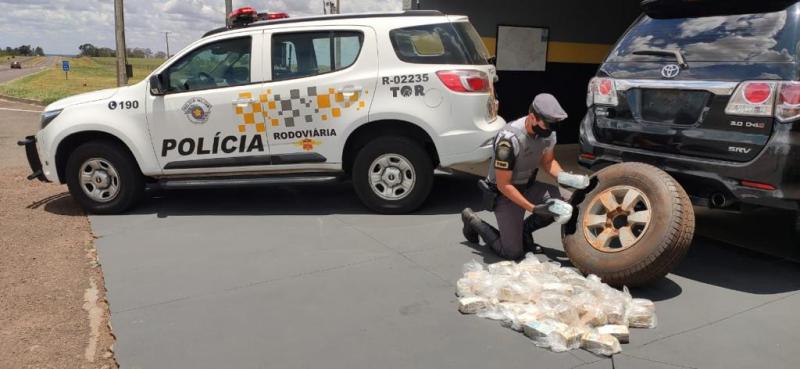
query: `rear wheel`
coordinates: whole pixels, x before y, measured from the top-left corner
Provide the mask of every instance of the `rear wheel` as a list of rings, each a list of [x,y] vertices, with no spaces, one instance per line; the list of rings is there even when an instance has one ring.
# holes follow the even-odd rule
[[[596,186],[587,193],[577,209],[573,232],[564,234],[564,247],[571,261],[584,273],[598,275],[608,284],[633,286],[646,284],[664,276],[685,256],[694,234],[694,213],[689,197],[680,185],[668,174],[655,167],[640,163],[626,163],[611,166],[598,172]]]
[[[87,212],[99,214],[113,214],[120,213],[128,209],[140,200],[144,192],[144,179],[134,159],[125,148],[116,143],[109,141],[91,141],[81,145],[72,152],[67,162],[66,169],[66,181],[71,194],[76,200]]]
[[[433,164],[427,153],[421,145],[409,139],[401,137],[383,137],[374,140],[362,148],[355,157],[352,173],[353,182],[357,195],[368,208],[380,213],[395,214],[412,212],[420,207],[427,198],[431,190],[433,181]]]

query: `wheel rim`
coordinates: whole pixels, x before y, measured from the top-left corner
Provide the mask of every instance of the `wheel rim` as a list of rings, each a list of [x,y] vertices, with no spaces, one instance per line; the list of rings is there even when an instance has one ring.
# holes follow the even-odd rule
[[[119,192],[119,175],[115,168],[107,160],[100,158],[92,158],[87,160],[80,166],[79,175],[81,187],[84,193],[93,201],[104,203],[109,202],[115,199]]]
[[[376,195],[383,199],[393,201],[401,200],[409,195],[412,191],[416,181],[416,177],[414,169],[407,158],[398,154],[384,154],[375,159],[370,166],[369,177],[369,181],[370,187]]]
[[[616,186],[605,190],[595,197],[587,208],[582,220],[582,225],[586,239],[593,248],[603,252],[620,252],[636,245],[646,233],[651,222],[651,208],[649,198],[639,189],[629,186]]]

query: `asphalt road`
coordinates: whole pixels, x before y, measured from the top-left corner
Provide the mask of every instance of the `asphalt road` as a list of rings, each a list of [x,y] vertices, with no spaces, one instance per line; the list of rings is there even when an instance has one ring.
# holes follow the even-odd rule
[[[126,216],[90,216],[108,291],[117,359],[122,368],[442,368],[797,368],[800,358],[796,348],[800,333],[800,266],[785,259],[754,251],[769,245],[775,254],[795,255],[798,242],[782,226],[782,214],[761,214],[759,225],[739,226],[748,219],[717,212],[698,211],[699,234],[723,234],[749,249],[701,236],[697,237],[686,259],[667,278],[651,286],[633,290],[634,296],[656,300],[659,328],[632,331],[631,342],[612,361],[579,350],[558,354],[534,347],[525,337],[494,322],[457,313],[454,284],[461,274],[461,265],[472,259],[487,262],[498,261],[486,248],[469,245],[461,238],[459,212],[464,206],[478,207],[478,195],[473,178],[438,175],[431,200],[418,214],[397,216],[376,215],[366,211],[348,185],[280,186],[231,191],[207,190],[155,193],[141,206]],[[20,111],[0,110],[0,138],[35,129],[36,114]],[[546,257],[566,263],[557,227],[537,231],[536,240],[547,248]],[[49,212],[62,212],[64,199],[56,199],[44,206]]]
[[[53,65],[57,59],[56,57],[48,57],[41,62],[31,66],[27,61],[28,58],[19,58],[23,63],[23,69],[10,69],[10,63],[5,63],[0,66],[0,83],[4,83],[24,76],[30,74],[40,71]]]

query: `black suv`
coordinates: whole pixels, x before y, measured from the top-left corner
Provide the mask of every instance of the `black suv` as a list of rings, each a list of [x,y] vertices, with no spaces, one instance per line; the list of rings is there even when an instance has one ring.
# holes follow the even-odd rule
[[[620,39],[589,84],[587,99],[588,111],[581,125],[580,139],[581,147],[580,163],[587,168],[596,169],[613,163],[635,161],[653,164],[670,173],[682,184],[696,205],[741,210],[756,206],[796,210],[800,208],[800,50],[800,4],[796,1],[647,0],[642,2],[643,13]],[[796,225],[800,232],[800,214]]]

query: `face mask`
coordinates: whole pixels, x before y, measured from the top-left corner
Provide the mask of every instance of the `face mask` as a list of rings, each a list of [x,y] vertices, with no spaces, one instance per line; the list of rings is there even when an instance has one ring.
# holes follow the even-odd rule
[[[536,125],[532,127],[532,129],[533,133],[538,137],[544,138],[548,138],[552,133],[552,129],[544,129]]]

